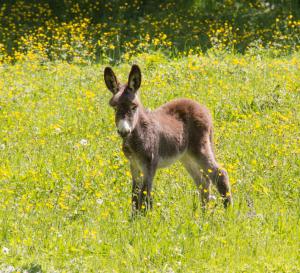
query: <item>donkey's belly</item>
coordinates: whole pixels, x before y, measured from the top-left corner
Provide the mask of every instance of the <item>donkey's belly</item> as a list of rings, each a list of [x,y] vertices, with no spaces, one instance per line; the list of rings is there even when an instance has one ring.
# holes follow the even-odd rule
[[[176,162],[176,161],[181,159],[184,153],[179,153],[172,156],[164,157],[159,157],[158,164],[158,168],[163,168],[167,167]]]

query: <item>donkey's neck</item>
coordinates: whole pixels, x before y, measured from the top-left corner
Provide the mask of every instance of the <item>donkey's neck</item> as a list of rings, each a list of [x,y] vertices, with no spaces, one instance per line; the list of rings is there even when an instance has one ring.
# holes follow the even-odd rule
[[[136,126],[134,130],[135,131],[140,134],[144,134],[152,120],[151,119],[150,114],[149,116],[150,111],[146,109],[141,105],[138,110],[138,118]]]

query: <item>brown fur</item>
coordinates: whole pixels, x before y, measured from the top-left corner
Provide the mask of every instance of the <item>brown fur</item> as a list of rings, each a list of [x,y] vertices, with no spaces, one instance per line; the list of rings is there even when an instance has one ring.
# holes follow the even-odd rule
[[[216,185],[218,190],[223,198],[225,207],[232,203],[228,176],[227,172],[219,167],[215,159],[213,148],[212,137],[213,128],[211,115],[205,107],[190,99],[180,99],[174,100],[165,104],[153,111],[149,111],[144,108],[136,94],[141,82],[141,73],[138,66],[133,64],[127,84],[122,85],[118,82],[116,77],[110,67],[105,69],[104,77],[107,87],[113,94],[109,104],[116,109],[115,119],[119,132],[123,139],[123,149],[125,156],[129,159],[133,181],[132,196],[132,203],[134,211],[144,208],[152,207],[152,200],[151,193],[153,180],[157,168],[168,166],[176,160],[180,160],[183,164],[195,182],[197,187],[201,189],[201,196],[203,207],[211,197],[210,192],[211,182]]]

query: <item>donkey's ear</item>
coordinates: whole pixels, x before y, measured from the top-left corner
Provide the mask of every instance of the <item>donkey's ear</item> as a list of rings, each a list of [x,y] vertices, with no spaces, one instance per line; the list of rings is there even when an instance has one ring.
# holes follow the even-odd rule
[[[135,93],[138,90],[141,84],[141,71],[138,65],[133,65],[130,72],[128,80],[128,87],[132,89]]]
[[[117,93],[117,89],[119,84],[115,75],[113,71],[110,67],[106,67],[104,71],[104,79],[107,87],[113,94]]]

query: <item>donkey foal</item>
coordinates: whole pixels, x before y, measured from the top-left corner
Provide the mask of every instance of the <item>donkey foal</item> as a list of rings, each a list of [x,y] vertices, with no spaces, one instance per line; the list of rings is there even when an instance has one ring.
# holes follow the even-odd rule
[[[133,65],[130,72],[127,84],[120,84],[117,79],[113,71],[110,67],[106,67],[104,73],[104,78],[107,88],[114,94],[109,103],[115,109],[115,121],[119,135],[123,138],[123,151],[130,163],[132,178],[132,204],[133,212],[146,208],[152,208],[152,199],[151,192],[154,178],[157,168],[165,167],[177,160],[181,161],[186,169],[193,179],[200,192],[203,207],[212,197],[210,194],[210,187],[211,183],[215,184],[219,192],[223,198],[225,208],[232,203],[228,174],[225,170],[220,168],[215,159],[212,140],[212,119],[207,109],[196,102],[188,99],[180,99],[174,100],[163,105],[154,111],[150,111],[145,109],[137,96],[137,92],[141,84],[141,73],[140,69],[137,65]]]

